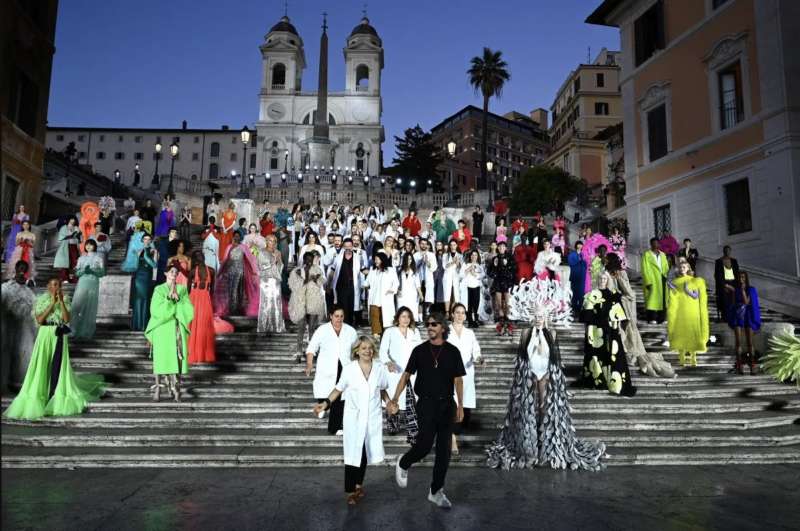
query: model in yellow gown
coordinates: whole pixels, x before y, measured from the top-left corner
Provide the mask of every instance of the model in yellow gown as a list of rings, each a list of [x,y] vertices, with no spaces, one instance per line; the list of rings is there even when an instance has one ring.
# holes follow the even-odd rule
[[[709,327],[707,293],[705,279],[693,276],[691,268],[687,262],[683,261],[679,264],[680,275],[668,284],[667,317],[668,321],[667,326],[670,347],[678,352],[680,364],[684,365],[688,362],[693,366],[697,365],[696,354],[706,352],[709,338]]]

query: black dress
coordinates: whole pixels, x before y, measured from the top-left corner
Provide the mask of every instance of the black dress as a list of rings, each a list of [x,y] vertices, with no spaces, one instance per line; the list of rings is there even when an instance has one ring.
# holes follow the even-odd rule
[[[491,293],[508,293],[515,284],[517,267],[514,258],[510,253],[506,252],[503,256],[499,254],[494,257],[489,265],[488,272],[488,276],[493,279],[491,289]]]
[[[610,393],[631,396],[636,394],[636,388],[632,383],[626,355],[620,333],[620,322],[626,318],[621,302],[621,292],[614,293],[607,289],[595,289],[585,295],[581,319],[586,325],[583,368],[580,383],[587,387],[598,389],[607,389]]]

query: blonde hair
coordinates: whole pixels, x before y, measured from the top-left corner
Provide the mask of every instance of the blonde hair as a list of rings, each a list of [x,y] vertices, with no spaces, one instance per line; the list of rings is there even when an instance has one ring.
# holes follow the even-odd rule
[[[379,351],[377,346],[375,342],[371,337],[365,335],[361,335],[357,340],[353,346],[351,355],[351,359],[354,360],[358,359],[358,350],[362,344],[367,344],[371,348],[372,352],[372,358],[373,360],[379,356]]]

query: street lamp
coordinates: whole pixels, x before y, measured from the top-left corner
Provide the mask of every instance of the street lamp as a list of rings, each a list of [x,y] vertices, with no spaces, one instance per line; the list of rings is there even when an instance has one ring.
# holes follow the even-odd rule
[[[270,173],[266,173],[264,176],[265,182],[265,187],[270,187],[271,181],[271,175]]]
[[[449,167],[449,188],[448,201],[453,201],[453,170],[452,161],[455,155],[457,146],[455,141],[451,140],[447,145],[447,150],[450,162]]]
[[[175,160],[178,155],[179,151],[179,147],[177,143],[173,142],[170,146],[171,161],[170,178],[168,189],[168,194],[171,198],[174,194],[173,181],[174,168],[174,164]]]
[[[134,169],[134,174],[133,187],[138,187],[140,183],[140,176],[139,165],[140,164],[136,163]]]
[[[151,186],[154,190],[156,189],[160,189],[160,180],[158,168],[159,168],[159,162],[161,157],[162,145],[160,142],[156,142],[154,147],[156,156],[156,161],[155,172],[151,182]]]
[[[489,190],[489,201],[490,209],[493,204],[494,200],[494,191],[493,178],[492,173],[494,165],[493,161],[487,160],[486,164],[486,168],[488,173],[488,179],[490,183]]]
[[[244,126],[240,133],[243,147],[243,153],[242,168],[240,190],[236,197],[244,199],[249,198],[249,192],[246,187],[245,182],[246,168],[247,150],[250,140],[251,134],[247,126]]]

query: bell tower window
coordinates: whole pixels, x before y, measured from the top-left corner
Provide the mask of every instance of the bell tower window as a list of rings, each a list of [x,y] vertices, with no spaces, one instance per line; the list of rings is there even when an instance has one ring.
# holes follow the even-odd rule
[[[277,90],[281,90],[285,89],[286,83],[286,67],[282,63],[278,63],[273,66],[272,71],[272,89]]]
[[[369,92],[369,68],[365,65],[361,64],[356,69],[356,92]]]

